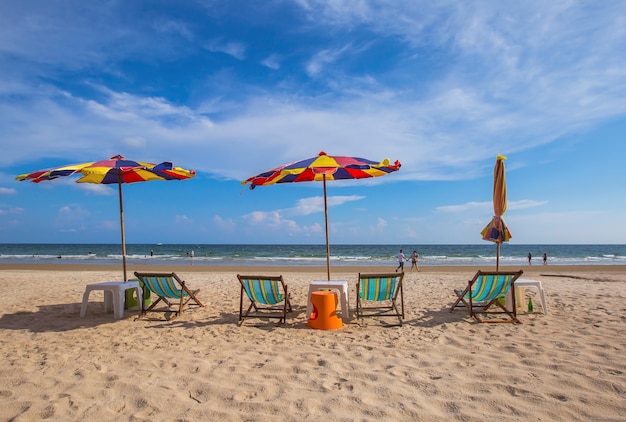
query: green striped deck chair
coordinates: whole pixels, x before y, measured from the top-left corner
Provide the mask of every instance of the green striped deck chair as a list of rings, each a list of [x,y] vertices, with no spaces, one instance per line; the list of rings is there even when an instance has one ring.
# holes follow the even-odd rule
[[[259,318],[272,318],[279,319],[279,323],[286,323],[286,313],[292,311],[291,304],[289,298],[287,286],[284,281],[282,275],[278,276],[251,276],[237,274],[241,286],[239,320],[238,325],[241,326],[246,318],[252,317]],[[244,304],[244,296],[251,302],[244,314]]]
[[[514,290],[514,282],[523,274],[522,270],[515,272],[485,272],[479,270],[471,280],[470,279],[467,286],[464,290],[456,289],[454,292],[457,298],[449,312],[451,312],[458,307],[464,307],[468,309],[471,316],[475,318],[478,322],[515,322],[520,323],[516,315],[516,308]],[[512,308],[510,312],[498,299],[505,296],[511,290]],[[502,314],[506,315],[506,319],[483,319],[479,317],[478,313],[483,314]],[[494,304],[500,309],[497,311],[487,312]]]
[[[359,273],[359,277],[356,288],[357,294],[357,302],[356,311],[357,319],[361,319],[364,317],[397,317],[399,324],[391,324],[401,326],[404,318],[403,279],[405,273],[371,274],[363,274]],[[398,298],[399,300],[400,310],[398,307]]]
[[[145,316],[149,312],[172,312],[175,314],[169,319],[172,319],[182,314],[185,306],[196,305],[200,307],[204,306],[196,296],[199,290],[190,290],[186,285],[185,281],[181,280],[175,273],[152,273],[134,272],[135,276],[138,278],[143,289],[147,289],[158,298],[146,309],[142,309],[141,317]],[[165,308],[161,307],[157,308],[160,303],[166,304]]]

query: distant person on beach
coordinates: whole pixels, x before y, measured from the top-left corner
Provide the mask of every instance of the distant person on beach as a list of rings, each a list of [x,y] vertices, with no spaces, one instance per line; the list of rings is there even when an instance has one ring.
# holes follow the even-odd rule
[[[412,272],[414,267],[419,273],[418,260],[419,256],[417,252],[414,250],[410,257],[412,263],[410,272],[411,270]]]
[[[531,265],[531,262],[532,256],[530,252],[528,254],[528,264]]]
[[[545,251],[543,254],[543,265],[547,265],[547,254]]]
[[[152,249],[150,252],[150,256],[154,256],[154,253]]]
[[[404,262],[408,260],[407,259],[404,254],[402,248],[399,252],[399,253],[397,256],[398,262],[398,266],[395,271],[397,272],[399,268],[400,269],[401,269],[403,273]]]

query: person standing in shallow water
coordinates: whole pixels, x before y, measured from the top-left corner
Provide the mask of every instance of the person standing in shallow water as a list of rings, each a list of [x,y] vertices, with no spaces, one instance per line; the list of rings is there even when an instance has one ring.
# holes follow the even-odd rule
[[[410,271],[412,272],[414,267],[419,273],[419,271],[418,260],[419,256],[417,252],[414,250],[410,257],[412,262],[411,269]]]
[[[531,265],[531,262],[532,256],[530,252],[528,254],[528,265]]]
[[[543,254],[543,265],[547,265],[547,254],[545,251]]]
[[[397,272],[400,268],[403,272],[404,263],[407,259],[403,253],[403,252],[402,248],[399,252],[399,253],[397,256],[398,262],[398,266],[395,271]]]

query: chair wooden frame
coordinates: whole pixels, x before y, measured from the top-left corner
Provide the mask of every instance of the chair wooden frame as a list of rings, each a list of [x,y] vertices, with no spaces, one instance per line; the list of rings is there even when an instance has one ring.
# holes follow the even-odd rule
[[[142,310],[140,318],[145,316],[149,312],[173,312],[174,316],[170,318],[170,320],[182,314],[186,306],[196,305],[204,308],[204,304],[196,297],[200,289],[193,290],[189,289],[184,281],[175,272],[165,273],[134,272],[134,274],[139,280],[143,288],[148,290],[158,298],[145,310],[142,300]],[[155,307],[162,302],[168,307],[163,309]]]
[[[356,289],[356,314],[357,320],[366,317],[397,317],[400,323],[392,325],[402,326],[404,317],[403,278],[405,273],[359,274]],[[376,303],[376,306],[365,306],[364,303]],[[398,296],[400,300],[400,309],[398,309]],[[387,301],[387,304],[381,304]]]
[[[279,323],[286,324],[286,317],[287,313],[292,311],[288,289],[282,275],[276,276],[242,275],[236,274],[241,286],[239,314],[238,326],[242,326],[246,318],[261,318],[278,319]],[[244,313],[244,296],[250,300],[250,304]]]
[[[451,313],[456,307],[464,307],[468,309],[471,316],[481,323],[497,323],[501,322],[514,323],[522,323],[517,319],[514,289],[516,280],[523,274],[523,270],[513,272],[501,271],[497,272],[483,271],[479,270],[468,283],[464,290],[457,289],[453,290],[457,298],[450,310]],[[499,298],[503,297],[510,291],[511,293],[512,311],[510,311],[500,302]],[[496,314],[503,314],[509,317],[504,319],[482,319],[479,314],[489,315]],[[501,310],[498,312],[487,312],[494,304]]]

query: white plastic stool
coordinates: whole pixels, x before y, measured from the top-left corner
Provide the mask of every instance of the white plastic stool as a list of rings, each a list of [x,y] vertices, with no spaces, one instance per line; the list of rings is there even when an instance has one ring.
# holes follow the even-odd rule
[[[538,291],[541,303],[543,313],[547,315],[547,305],[544,291],[542,285],[541,281],[537,280],[521,279],[517,279],[514,284],[516,288],[530,288],[528,287],[536,288]]]
[[[122,319],[124,315],[124,311],[125,291],[129,289],[135,289],[138,298],[142,298],[142,290],[138,281],[129,281],[125,282],[104,282],[87,285],[83,297],[81,308],[80,316],[84,317],[86,313],[89,295],[94,290],[104,290],[104,308],[106,312],[113,310],[115,320],[116,319]]]
[[[313,310],[313,306],[310,299],[312,292],[326,289],[330,290],[337,291],[339,299],[341,305],[342,319],[347,320],[350,318],[349,313],[348,288],[348,282],[344,280],[333,280],[329,281],[323,280],[318,280],[310,282],[309,291],[307,297],[307,309],[306,318],[309,319]]]

